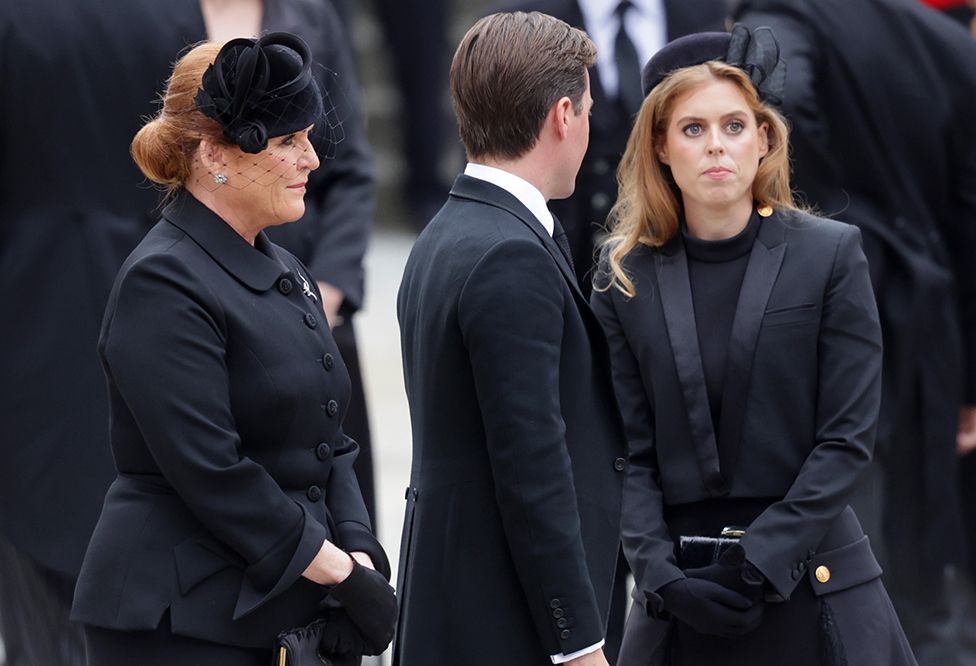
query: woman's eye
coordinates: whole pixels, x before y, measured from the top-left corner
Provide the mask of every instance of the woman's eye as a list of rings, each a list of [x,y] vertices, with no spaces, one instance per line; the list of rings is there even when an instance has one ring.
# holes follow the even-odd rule
[[[282,141],[282,145],[289,146],[294,145],[294,135],[292,135],[287,137]]]
[[[701,125],[696,123],[687,125],[682,129],[683,133],[687,135],[692,137],[701,135],[702,131],[703,131]]]
[[[745,129],[744,125],[740,121],[734,120],[729,123],[727,127],[730,132],[734,134],[738,134]]]

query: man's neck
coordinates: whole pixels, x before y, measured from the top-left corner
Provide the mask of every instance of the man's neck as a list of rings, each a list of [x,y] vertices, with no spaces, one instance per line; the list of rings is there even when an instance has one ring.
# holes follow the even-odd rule
[[[470,161],[505,171],[521,178],[529,183],[541,192],[547,202],[551,199],[549,183],[547,176],[547,168],[536,159],[531,152],[526,155],[514,160],[508,160],[489,157],[479,157]]]

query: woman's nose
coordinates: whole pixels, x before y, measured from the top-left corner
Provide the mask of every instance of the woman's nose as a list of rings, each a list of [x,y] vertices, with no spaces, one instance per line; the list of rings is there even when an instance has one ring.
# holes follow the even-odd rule
[[[314,147],[310,141],[306,140],[304,144],[304,148],[298,160],[298,167],[312,171],[316,170],[320,165],[320,160]]]
[[[720,134],[716,132],[711,132],[709,135],[706,148],[709,155],[717,155],[724,154],[725,150]]]

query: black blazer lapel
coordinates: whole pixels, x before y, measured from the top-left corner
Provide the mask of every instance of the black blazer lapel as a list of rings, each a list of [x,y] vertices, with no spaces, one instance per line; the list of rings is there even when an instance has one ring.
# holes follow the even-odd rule
[[[656,253],[659,290],[669,338],[679,381],[687,410],[693,447],[706,488],[711,496],[720,496],[728,494],[728,487],[721,473],[715,434],[710,411],[700,352],[686,255],[680,237],[675,237],[662,252]]]
[[[787,246],[779,212],[772,217],[763,219],[757,239],[753,246],[741,287],[729,340],[723,390],[719,433],[721,464],[725,479],[731,484],[740,448],[748,392],[756,346],[768,301],[781,268]]]
[[[540,240],[554,259],[579,300],[588,306],[587,301],[580,290],[574,271],[552,237],[536,218],[515,196],[494,184],[461,174],[456,180],[450,194],[455,197],[477,201],[506,210],[528,227]]]

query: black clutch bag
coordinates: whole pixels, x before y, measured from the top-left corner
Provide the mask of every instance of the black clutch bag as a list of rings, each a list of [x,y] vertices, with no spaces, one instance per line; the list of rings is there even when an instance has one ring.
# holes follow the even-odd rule
[[[327,623],[327,619],[319,619],[306,626],[281,632],[277,637],[271,666],[361,666],[362,655],[325,655],[320,650],[320,645],[324,629]]]
[[[704,567],[715,563],[728,548],[737,543],[745,532],[744,528],[732,527],[723,528],[719,537],[701,536],[692,535],[688,536],[682,534],[679,538],[679,549],[677,559],[678,566],[683,570]]]

